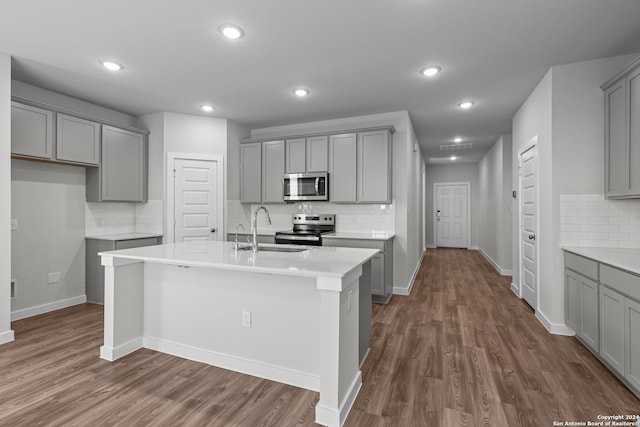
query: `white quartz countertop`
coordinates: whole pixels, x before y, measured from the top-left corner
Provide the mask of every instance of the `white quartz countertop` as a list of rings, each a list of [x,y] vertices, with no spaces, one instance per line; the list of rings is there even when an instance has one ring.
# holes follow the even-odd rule
[[[392,233],[380,232],[335,232],[331,233],[328,233],[322,236],[325,237],[340,239],[348,239],[381,240],[386,240],[393,239],[396,235]]]
[[[103,240],[116,241],[129,240],[151,238],[164,236],[160,233],[137,233],[133,232],[131,233],[103,234],[104,235],[88,235],[84,237],[87,239]]]
[[[640,275],[640,249],[601,248],[589,247],[579,247],[563,246],[562,249],[569,252],[586,257],[599,262]]]
[[[156,263],[195,267],[284,275],[307,277],[343,277],[355,268],[371,259],[379,251],[375,249],[320,247],[304,246],[305,250],[301,252],[259,252],[255,254],[250,250],[233,251],[233,242],[210,242],[195,241],[103,252],[97,254],[102,256],[104,264],[106,258],[125,259]],[[303,248],[301,246],[262,244],[260,246]]]

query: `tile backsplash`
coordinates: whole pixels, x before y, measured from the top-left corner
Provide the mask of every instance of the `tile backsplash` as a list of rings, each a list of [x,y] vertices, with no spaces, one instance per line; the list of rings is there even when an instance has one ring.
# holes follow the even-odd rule
[[[606,200],[603,194],[581,194],[577,195],[560,195],[561,221],[561,241],[563,245],[585,247],[638,248],[640,248],[640,200]]]
[[[101,203],[89,202],[85,202],[85,235],[94,235],[128,233],[136,232],[145,233],[157,233],[162,234],[164,221],[163,216],[163,200],[150,200],[146,203],[141,204],[135,203],[111,203],[99,202]]]
[[[346,205],[321,202],[313,202],[311,203],[273,204],[265,205],[269,211],[272,223],[268,225],[262,214],[259,214],[258,225],[259,232],[265,232],[274,233],[278,231],[286,230],[292,227],[292,214],[300,212],[336,214],[336,231],[343,232],[378,232],[395,233],[395,204],[354,204]],[[227,200],[227,232],[233,232],[237,224],[242,224],[248,233],[251,228],[251,214],[259,205],[242,204],[237,200]]]

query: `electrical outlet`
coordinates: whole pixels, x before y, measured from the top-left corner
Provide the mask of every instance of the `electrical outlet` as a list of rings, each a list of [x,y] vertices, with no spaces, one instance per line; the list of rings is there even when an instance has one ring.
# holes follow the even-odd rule
[[[11,231],[17,231],[18,229],[18,219],[11,219]]]
[[[353,290],[349,290],[348,295],[347,307],[347,311],[350,312],[351,310],[352,304],[352,300]]]
[[[61,275],[60,272],[55,272],[53,273],[49,273],[48,276],[48,284],[52,284],[59,283],[61,279]]]
[[[245,327],[249,328],[251,327],[252,319],[252,313],[249,311],[242,311],[242,326]]]

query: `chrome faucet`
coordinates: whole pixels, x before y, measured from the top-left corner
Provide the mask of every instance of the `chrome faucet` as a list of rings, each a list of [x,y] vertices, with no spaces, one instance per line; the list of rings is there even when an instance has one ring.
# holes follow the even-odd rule
[[[240,246],[238,240],[238,232],[240,228],[244,231],[245,229],[243,225],[244,224],[238,224],[235,228],[235,236],[234,249],[236,253],[239,249]]]
[[[257,217],[260,210],[262,210],[265,212],[267,221],[269,225],[271,225],[271,221],[269,213],[265,206],[259,206],[254,213],[252,226],[253,236],[252,249],[253,253],[258,253],[257,230]]]

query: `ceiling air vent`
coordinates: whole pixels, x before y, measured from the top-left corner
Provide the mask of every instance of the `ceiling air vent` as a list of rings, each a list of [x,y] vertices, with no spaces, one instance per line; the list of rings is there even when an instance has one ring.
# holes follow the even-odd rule
[[[464,144],[457,144],[441,145],[440,148],[441,151],[458,150],[471,149],[472,147],[472,143],[466,143]]]

